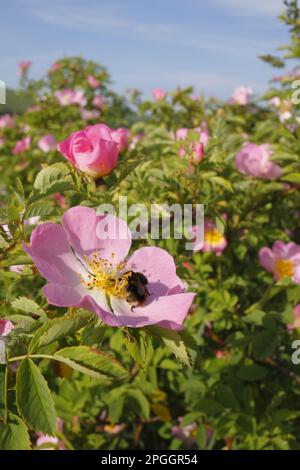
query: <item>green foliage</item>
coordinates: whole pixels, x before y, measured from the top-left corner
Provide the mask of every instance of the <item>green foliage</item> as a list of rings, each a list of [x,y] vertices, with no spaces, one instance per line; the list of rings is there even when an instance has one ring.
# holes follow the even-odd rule
[[[0,151],[0,317],[15,324],[10,334],[0,339],[0,347],[5,347],[6,364],[0,364],[0,449],[34,449],[39,432],[57,437],[59,449],[177,449],[189,447],[203,449],[300,449],[299,367],[291,362],[293,340],[299,339],[299,327],[292,328],[295,306],[300,303],[300,286],[285,276],[277,281],[259,264],[259,250],[265,246],[271,247],[276,240],[300,242],[299,216],[300,152],[299,108],[291,102],[291,82],[299,76],[297,69],[276,79],[262,98],[245,107],[202,97],[193,100],[191,88],[177,89],[161,101],[143,100],[137,91],[130,99],[114,93],[107,70],[100,65],[79,57],[66,57],[57,62],[58,66],[38,82],[25,75],[21,84],[34,109],[20,110],[13,127],[0,130],[5,142]],[[129,204],[144,203],[150,212],[151,205],[204,204],[206,216],[213,221],[219,233],[226,238],[227,246],[222,253],[185,250],[186,239],[178,239],[173,232],[168,240],[145,238],[134,242],[134,248],[155,245],[165,249],[174,257],[178,275],[190,291],[197,294],[181,331],[152,326],[142,328],[108,327],[95,315],[80,308],[48,305],[42,290],[45,281],[22,248],[22,241],[29,242],[33,226],[43,222],[59,223],[66,208],[83,205],[95,208],[104,203],[113,203],[118,211],[119,196],[127,196]],[[118,164],[112,173],[96,181],[78,171],[54,149],[44,154],[38,146],[39,138],[51,132],[59,143],[73,132],[100,121],[114,128],[128,127],[132,143],[120,156]],[[265,180],[242,174],[236,169],[235,156],[246,140],[258,144],[270,143],[273,151],[272,159],[284,170],[277,180]],[[297,1],[286,1],[286,12],[280,17],[291,31],[291,43],[283,49],[282,57],[265,55],[260,58],[280,69],[291,59],[300,59],[300,27]],[[64,88],[82,88],[87,99],[86,110],[93,111],[93,98],[101,92],[106,100],[100,117],[84,121],[78,105],[60,106],[54,93]],[[201,162],[194,162],[193,145],[199,137],[194,129],[206,124],[210,137]],[[12,153],[15,143],[26,134],[32,138],[31,149],[17,156]],[[179,141],[173,136],[179,128],[190,128],[186,141]],[[100,91],[89,87],[87,80],[89,73],[100,82]],[[269,105],[268,100],[276,96],[281,100],[278,108]],[[292,114],[285,122],[282,115],[286,110]],[[180,436],[180,430],[188,434],[188,440]],[[63,421],[62,430],[56,417]]]

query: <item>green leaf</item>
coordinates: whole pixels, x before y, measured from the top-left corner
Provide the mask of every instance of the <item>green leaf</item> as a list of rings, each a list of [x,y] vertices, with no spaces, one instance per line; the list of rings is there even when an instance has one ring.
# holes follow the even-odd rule
[[[33,428],[36,431],[40,431],[49,435],[54,435],[56,428],[56,412],[54,406],[52,397],[46,381],[38,368],[30,358],[25,358],[21,363],[17,373],[16,392],[17,404],[19,412],[29,426]]]
[[[13,414],[9,414],[7,424],[1,425],[0,428],[0,450],[30,450],[31,448],[29,433],[25,424],[19,417]]]
[[[154,336],[160,339],[162,343],[166,345],[175,355],[180,362],[186,366],[191,367],[191,358],[189,353],[187,350],[183,340],[180,335],[177,331],[173,330],[166,329],[155,326],[150,326],[152,327],[147,327],[147,331]]]
[[[256,359],[262,359],[271,355],[274,351],[277,345],[278,337],[276,333],[272,330],[266,330],[257,334],[254,339],[252,344],[253,348],[253,353]]]
[[[225,178],[218,176],[216,176],[211,178],[211,182],[216,184],[222,187],[228,191],[233,192],[233,188],[229,180],[226,180]]]
[[[261,366],[254,364],[248,364],[250,365],[245,365],[241,367],[237,373],[237,375],[241,380],[248,381],[253,381],[260,380],[266,376],[268,372],[267,369]]]
[[[34,189],[29,197],[28,204],[31,204],[36,201],[42,197],[59,192],[63,192],[73,188],[73,183],[70,175],[70,171],[68,165],[64,163],[56,163],[54,164],[42,169],[38,174],[33,185]]]
[[[68,347],[58,351],[53,355],[53,359],[60,361],[79,371],[95,378],[116,379],[124,379],[127,374],[127,372],[119,362],[112,356],[100,351],[84,346],[77,346],[72,347]]]
[[[291,174],[283,175],[281,179],[288,182],[292,183],[296,183],[300,184],[300,173],[289,173]]]
[[[45,312],[37,303],[32,300],[25,297],[20,297],[14,300],[13,300],[11,304],[14,309],[17,309],[27,313],[31,313],[35,315],[41,316],[45,316]]]
[[[51,320],[46,323],[40,328],[36,332],[30,343],[29,348],[29,353],[34,353],[42,347],[46,346],[67,336],[74,334],[78,330],[87,324],[93,316],[93,314],[87,311],[83,310],[79,310],[68,314],[63,317]]]
[[[129,406],[132,405],[132,407],[138,416],[142,416],[144,419],[148,419],[150,415],[150,406],[148,401],[144,394],[143,394],[141,390],[135,389],[136,390],[133,389],[128,392],[127,396],[130,400],[130,402]]]

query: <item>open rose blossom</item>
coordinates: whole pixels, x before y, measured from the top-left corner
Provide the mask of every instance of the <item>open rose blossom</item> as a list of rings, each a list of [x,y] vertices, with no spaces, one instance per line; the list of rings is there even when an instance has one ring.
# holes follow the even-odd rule
[[[58,144],[58,149],[64,157],[68,159],[73,166],[84,173],[96,179],[109,174],[117,164],[119,155],[119,142],[113,136],[114,131],[104,124],[98,124],[89,126],[82,130],[73,133],[64,141]]]
[[[245,143],[241,150],[237,154],[235,159],[235,163],[237,168],[241,173],[250,175],[251,176],[262,179],[271,180],[279,178],[282,174],[282,170],[279,165],[269,159],[272,155],[272,151],[269,144],[258,145],[251,143]]]
[[[237,104],[243,106],[247,105],[249,102],[253,93],[252,89],[248,87],[241,86],[237,88],[236,88],[229,101],[232,104]]]
[[[76,206],[66,211],[63,216],[61,225],[50,223],[41,224],[33,230],[29,246],[24,243],[23,248],[32,258],[42,276],[48,280],[42,291],[50,304],[63,307],[71,306],[84,308],[95,313],[108,325],[115,326],[141,327],[154,324],[171,329],[180,329],[196,294],[184,292],[183,284],[177,275],[174,260],[165,250],[157,247],[142,247],[127,258],[131,243],[131,234],[127,225],[123,220],[108,214],[97,215],[93,209],[82,206]]]
[[[1,116],[0,117],[0,129],[9,128],[13,127],[14,125],[14,118],[9,114],[5,114]]]
[[[12,151],[13,154],[15,155],[20,154],[26,151],[30,148],[31,142],[31,137],[29,136],[22,138],[21,140],[17,141]]]
[[[94,89],[99,88],[100,84],[100,82],[92,75],[88,75],[87,79],[88,83],[90,86],[90,87]]]
[[[40,150],[46,153],[52,150],[56,149],[57,145],[56,141],[53,135],[52,134],[48,134],[41,138],[38,143],[38,148],[39,146]]]
[[[204,244],[201,238],[197,236],[197,231],[199,230],[198,226],[194,226],[191,230],[191,234],[195,234],[195,240],[193,247],[193,251],[214,252],[218,256],[220,256],[227,245],[227,241],[221,231],[219,230],[211,219],[206,218],[204,222]]]
[[[86,106],[87,100],[84,94],[84,91],[79,89],[79,90],[70,89],[68,88],[64,88],[66,89],[59,90],[54,93],[55,96],[58,102],[61,106],[66,106],[74,104],[84,107]]]
[[[287,243],[280,241],[276,241],[273,245],[272,249],[265,247],[261,248],[259,255],[260,264],[269,272],[273,273],[275,280],[279,280],[283,277],[290,277],[295,283],[300,284],[300,246],[293,242]]]
[[[166,91],[163,89],[159,88],[155,88],[154,90],[153,88],[152,94],[155,101],[159,101],[163,100],[166,96]]]

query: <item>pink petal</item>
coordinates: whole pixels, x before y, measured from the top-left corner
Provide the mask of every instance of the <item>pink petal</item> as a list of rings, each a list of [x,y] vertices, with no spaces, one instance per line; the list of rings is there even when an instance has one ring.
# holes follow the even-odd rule
[[[136,250],[133,255],[128,260],[126,264],[128,270],[131,269],[136,272],[141,272],[148,278],[148,289],[150,293],[156,297],[166,295],[167,291],[177,286],[183,287],[181,280],[176,274],[176,268],[173,257],[166,251],[157,247],[146,247]]]
[[[173,329],[180,329],[196,294],[192,293],[180,293],[180,294],[158,297],[146,305],[131,309],[128,303],[122,299],[111,298],[111,304],[117,319],[119,320],[120,324],[132,327],[143,327],[143,326],[156,324],[162,327]]]
[[[274,255],[271,249],[267,247],[263,247],[259,252],[259,256],[260,264],[268,271],[274,273],[275,261]]]
[[[99,255],[103,258],[111,259],[113,253],[115,254],[114,259],[115,262],[122,261],[127,255],[131,245],[131,234],[126,223],[121,219],[109,214],[105,214],[97,215],[95,210],[82,206],[76,206],[66,211],[63,216],[62,224],[67,234],[69,242],[77,253],[81,256],[89,256],[97,250],[100,250]]]
[[[42,276],[51,282],[71,285],[73,286],[79,284],[80,280],[79,273],[82,273],[83,269],[71,250],[66,234],[61,226],[53,223],[46,223],[38,226],[34,229],[31,235],[30,246],[23,243],[23,248],[32,258]]]

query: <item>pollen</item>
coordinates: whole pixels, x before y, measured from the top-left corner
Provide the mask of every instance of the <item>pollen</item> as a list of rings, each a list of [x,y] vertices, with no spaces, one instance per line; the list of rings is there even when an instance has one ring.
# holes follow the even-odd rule
[[[216,245],[217,245],[223,240],[223,236],[221,232],[215,228],[210,230],[205,231],[204,239],[206,243],[207,243],[213,246]]]
[[[275,271],[279,278],[286,277],[290,277],[292,276],[294,271],[293,267],[293,263],[291,260],[287,259],[277,259],[275,263]]]
[[[125,262],[114,263],[115,254],[113,252],[110,259],[103,258],[99,256],[99,252],[96,251],[91,258],[86,257],[85,260],[87,264],[89,273],[87,281],[82,279],[82,283],[90,289],[99,289],[104,290],[106,294],[126,299],[127,293],[128,280],[131,275],[131,272],[123,274],[126,266]]]

